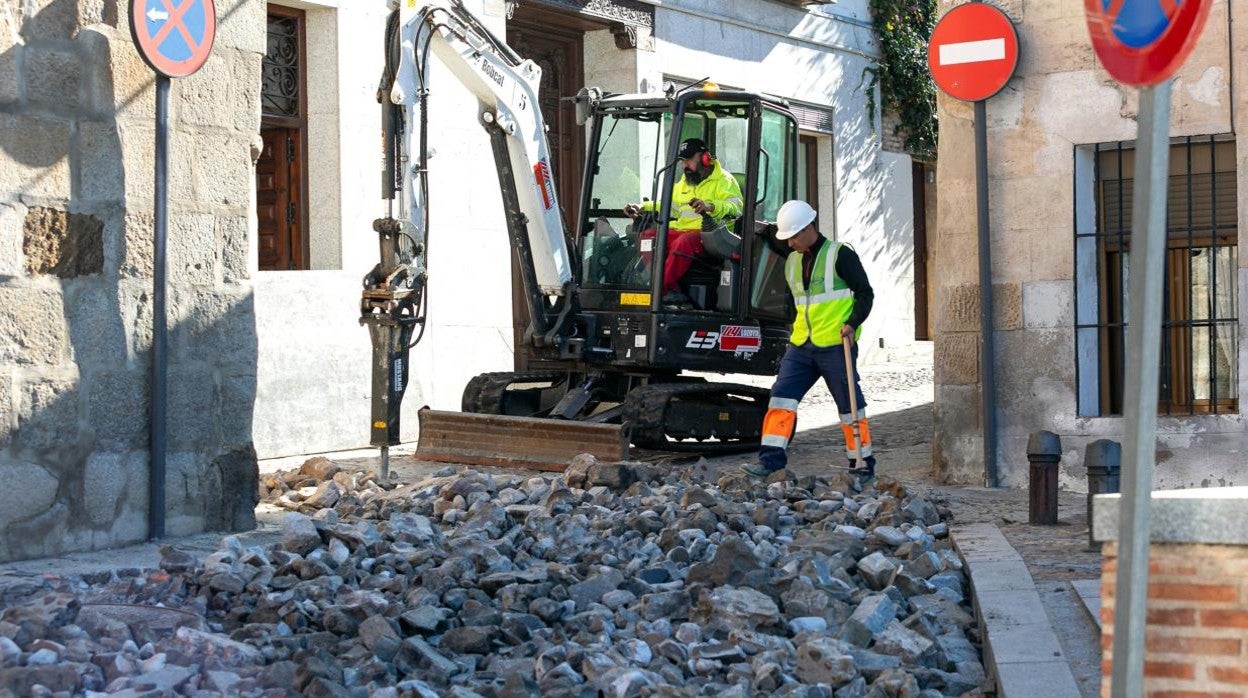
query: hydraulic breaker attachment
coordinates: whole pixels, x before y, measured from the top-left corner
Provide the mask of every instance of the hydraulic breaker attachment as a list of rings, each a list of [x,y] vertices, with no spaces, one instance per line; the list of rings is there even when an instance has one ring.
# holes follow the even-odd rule
[[[425,276],[411,267],[412,258],[421,251],[402,222],[387,218],[375,221],[374,228],[379,235],[381,261],[363,280],[360,324],[368,326],[372,347],[371,444],[380,447],[381,457],[378,475],[384,479],[389,477],[389,446],[400,443],[400,410],[410,371],[409,356],[414,331],[425,321],[420,312]]]
[[[621,426],[561,420],[454,412],[424,409],[419,412],[420,430],[416,459],[462,464],[510,467],[562,472],[574,456],[587,452],[602,461],[620,461],[628,458],[628,441]]]

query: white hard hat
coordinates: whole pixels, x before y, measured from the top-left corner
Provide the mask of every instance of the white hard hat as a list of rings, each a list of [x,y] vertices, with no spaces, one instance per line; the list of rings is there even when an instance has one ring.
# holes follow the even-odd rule
[[[776,223],[778,230],[775,237],[780,240],[787,240],[797,234],[816,219],[817,213],[807,202],[799,200],[791,200],[786,202],[781,206],[777,215]]]

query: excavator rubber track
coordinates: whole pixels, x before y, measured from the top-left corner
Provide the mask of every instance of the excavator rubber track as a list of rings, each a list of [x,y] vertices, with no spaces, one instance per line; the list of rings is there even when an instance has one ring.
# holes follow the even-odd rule
[[[628,459],[628,441],[621,425],[502,415],[441,411],[424,409],[419,412],[420,430],[416,459],[461,464],[522,468],[562,473],[574,456],[587,452],[602,461],[614,462]]]
[[[770,397],[769,389],[746,385],[709,382],[652,383],[630,391],[624,404],[623,421],[632,443],[641,448],[670,452],[715,455],[747,452],[758,448],[761,438],[761,427]]]
[[[552,389],[566,382],[568,374],[555,371],[530,371],[528,372],[493,372],[480,374],[472,378],[464,390],[461,405],[462,411],[483,414],[506,414],[514,416],[537,416],[541,411],[540,396],[532,393],[540,392],[543,388],[537,387],[527,391],[509,391],[510,386],[531,384],[537,386],[549,383]],[[524,398],[532,398],[537,401],[533,405],[515,404]]]

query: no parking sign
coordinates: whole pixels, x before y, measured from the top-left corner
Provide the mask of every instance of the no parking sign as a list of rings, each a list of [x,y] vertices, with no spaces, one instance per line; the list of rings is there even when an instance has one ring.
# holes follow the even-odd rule
[[[216,20],[214,0],[130,0],[130,28],[136,46],[141,56],[156,72],[167,77],[186,77],[200,69],[210,55],[215,37]]]
[[[1191,53],[1208,16],[1211,0],[1085,0],[1087,23],[1094,50],[1107,72],[1118,81],[1133,86],[1155,85],[1171,77]]]

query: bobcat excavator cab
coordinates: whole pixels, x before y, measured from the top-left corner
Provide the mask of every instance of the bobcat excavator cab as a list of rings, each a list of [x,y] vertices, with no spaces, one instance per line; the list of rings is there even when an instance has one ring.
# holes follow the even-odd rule
[[[526,301],[529,327],[516,351],[525,370],[487,373],[473,378],[463,392],[462,413],[422,410],[417,458],[560,469],[578,452],[622,460],[631,446],[668,451],[726,453],[757,449],[769,394],[765,388],[712,381],[685,372],[774,375],[786,343],[793,314],[783,270],[787,250],[770,223],[782,202],[796,195],[797,123],[782,100],[751,92],[718,89],[709,84],[661,94],[609,95],[588,87],[575,96],[578,116],[590,133],[575,230],[565,232],[551,176],[544,124],[536,104],[541,70],[509,49],[456,0],[422,0],[418,9],[395,7],[387,27],[387,69],[380,87],[386,148],[385,195],[391,214],[375,222],[382,260],[364,279],[361,323],[369,327],[373,346],[372,443],[381,447],[384,471],[388,447],[399,442],[399,403],[409,378],[408,351],[424,333],[427,302],[425,254],[430,237],[427,192],[429,143],[437,138],[426,126],[430,50],[480,100],[479,122],[489,133],[504,206],[499,238],[515,251]],[[740,185],[744,202],[741,218],[719,222],[703,217],[704,248],[680,283],[691,303],[665,307],[661,291],[673,187],[683,172],[675,154],[681,141],[699,137]],[[654,201],[653,212],[630,219],[625,204]]]

